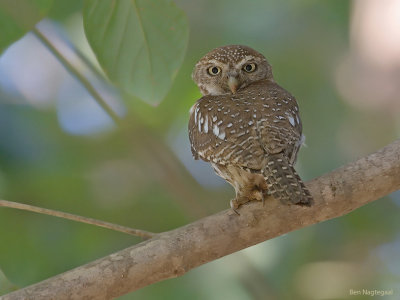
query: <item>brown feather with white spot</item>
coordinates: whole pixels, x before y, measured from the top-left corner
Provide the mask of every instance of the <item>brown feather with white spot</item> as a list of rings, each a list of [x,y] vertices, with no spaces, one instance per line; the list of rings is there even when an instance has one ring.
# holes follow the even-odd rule
[[[236,199],[231,201],[232,208],[236,209],[243,203],[254,200],[263,200],[266,193],[270,194],[284,203],[303,205],[310,205],[312,201],[311,195],[293,168],[300,147],[303,141],[301,120],[296,99],[273,80],[271,68],[264,56],[252,49],[244,46],[225,46],[212,51],[198,62],[193,73],[193,78],[198,85],[204,96],[195,103],[191,110],[189,125],[189,136],[194,157],[211,163],[217,174],[229,182],[236,189]],[[216,69],[210,70],[214,67],[218,68],[218,74],[212,74]],[[252,67],[256,69],[248,72]]]

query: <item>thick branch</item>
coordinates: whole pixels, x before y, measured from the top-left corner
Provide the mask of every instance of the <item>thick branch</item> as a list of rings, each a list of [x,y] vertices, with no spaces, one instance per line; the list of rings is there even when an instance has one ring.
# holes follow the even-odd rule
[[[4,296],[3,300],[20,299],[110,299],[165,279],[179,276],[198,266],[250,246],[300,228],[349,213],[357,208],[392,192],[400,188],[400,139],[375,153],[313,180],[307,183],[316,203],[310,208],[294,206],[285,206],[272,199],[267,200],[263,208],[260,203],[251,203],[240,208],[240,217],[230,210],[226,210],[169,232],[162,233],[154,238],[54,277]]]

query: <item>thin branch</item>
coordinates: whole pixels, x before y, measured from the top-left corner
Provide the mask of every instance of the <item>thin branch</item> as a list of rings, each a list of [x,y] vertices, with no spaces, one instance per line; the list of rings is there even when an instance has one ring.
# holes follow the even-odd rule
[[[26,299],[111,299],[159,281],[179,276],[198,266],[253,245],[303,227],[341,216],[382,197],[400,188],[400,139],[379,151],[306,183],[316,201],[312,207],[286,206],[273,199],[268,199],[264,207],[259,203],[250,203],[240,208],[240,217],[230,210],[226,210],[169,232],[162,233],[151,239],[28,287],[3,296],[2,300]]]
[[[118,116],[97,91],[87,78],[82,74],[64,57],[44,34],[35,27],[32,31],[33,33],[47,48],[59,61],[70,73],[76,77],[92,96],[95,100],[103,109],[110,117],[117,125],[121,120],[119,116]]]
[[[75,221],[105,228],[129,234],[134,236],[138,236],[147,239],[156,236],[156,234],[147,231],[135,229],[103,221],[85,217],[72,214],[49,209],[34,206],[15,202],[4,200],[0,200],[0,207],[5,207],[17,209],[44,214],[57,217]]]

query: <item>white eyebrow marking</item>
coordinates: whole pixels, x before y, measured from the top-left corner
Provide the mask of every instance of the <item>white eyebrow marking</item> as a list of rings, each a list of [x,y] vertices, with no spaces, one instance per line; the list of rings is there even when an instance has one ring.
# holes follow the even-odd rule
[[[254,59],[254,56],[250,55],[246,55],[244,58],[237,63],[236,64],[236,65],[241,67],[241,65],[251,59]]]
[[[219,61],[215,59],[211,59],[206,62],[209,62],[210,64],[221,65],[226,65],[220,61]]]

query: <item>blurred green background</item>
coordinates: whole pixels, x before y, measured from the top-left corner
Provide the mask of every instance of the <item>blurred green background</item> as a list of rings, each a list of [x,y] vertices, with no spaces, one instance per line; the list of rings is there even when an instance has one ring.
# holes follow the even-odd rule
[[[300,152],[297,168],[306,181],[383,147],[398,137],[400,132],[400,0],[368,0],[358,1],[336,0],[268,0],[237,1],[225,0],[174,1],[186,13],[190,26],[189,44],[183,64],[166,98],[157,106],[152,106],[124,93],[99,77],[72,49],[73,44],[92,64],[97,64],[84,35],[82,23],[82,1],[55,1],[47,18],[37,26],[102,94],[117,113],[123,117],[122,125],[117,128],[75,77],[71,76],[34,35],[29,32],[0,55],[0,198],[68,212],[155,232],[170,230],[229,207],[229,200],[234,194],[233,189],[215,174],[208,165],[192,159],[187,134],[188,110],[201,95],[190,77],[193,66],[200,57],[213,48],[228,44],[244,44],[256,49],[265,55],[272,65],[275,79],[298,99],[307,145]],[[364,299],[350,294],[350,290],[370,289],[393,290],[394,296],[384,299],[400,299],[400,193],[395,193],[342,217],[290,233],[204,265],[179,278],[154,284],[119,299]],[[0,208],[0,295],[44,279],[142,241],[124,234],[56,218],[7,208]]]

